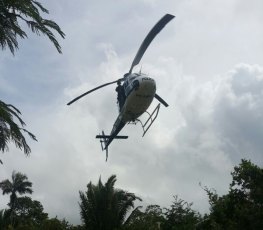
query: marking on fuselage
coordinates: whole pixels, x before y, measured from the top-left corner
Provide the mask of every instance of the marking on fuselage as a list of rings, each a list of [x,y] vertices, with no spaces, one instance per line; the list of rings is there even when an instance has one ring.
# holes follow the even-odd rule
[[[142,81],[146,81],[150,80],[151,81],[155,81],[151,78],[147,77],[144,77],[143,76]]]
[[[137,94],[134,96],[142,98],[149,98],[153,96],[151,95],[145,95]]]

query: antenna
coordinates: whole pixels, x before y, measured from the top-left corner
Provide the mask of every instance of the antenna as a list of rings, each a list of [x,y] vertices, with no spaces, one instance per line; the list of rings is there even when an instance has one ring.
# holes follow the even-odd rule
[[[141,74],[142,68],[142,64],[139,72],[139,74]]]

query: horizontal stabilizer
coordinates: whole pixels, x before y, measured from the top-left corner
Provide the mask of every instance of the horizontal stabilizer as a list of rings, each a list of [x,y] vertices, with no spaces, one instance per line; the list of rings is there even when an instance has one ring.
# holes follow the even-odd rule
[[[108,147],[110,143],[111,143],[113,139],[126,139],[129,137],[127,136],[119,136],[115,135],[117,136],[111,135],[105,135],[104,131],[102,131],[102,134],[96,135],[96,138],[100,139],[101,146],[102,150],[106,150],[106,160],[107,162],[108,154]]]
[[[96,138],[105,138],[107,139],[113,136],[108,135],[96,135]],[[114,139],[126,139],[129,137],[127,136],[115,136]]]

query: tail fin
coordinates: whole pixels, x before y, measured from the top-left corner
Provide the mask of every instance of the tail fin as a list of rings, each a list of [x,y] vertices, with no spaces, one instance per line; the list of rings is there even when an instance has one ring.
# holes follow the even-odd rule
[[[106,162],[108,158],[108,147],[106,147],[109,137],[110,136],[105,135],[104,131],[102,131],[102,135],[98,135],[95,137],[100,139],[100,140],[102,151],[105,150],[106,150]]]
[[[104,131],[102,131],[102,135],[96,135],[96,138],[100,139],[100,140],[102,151],[105,150],[106,150],[106,162],[108,158],[108,147],[112,140],[115,139],[126,139],[129,137],[127,136],[117,136],[109,135],[105,135]]]

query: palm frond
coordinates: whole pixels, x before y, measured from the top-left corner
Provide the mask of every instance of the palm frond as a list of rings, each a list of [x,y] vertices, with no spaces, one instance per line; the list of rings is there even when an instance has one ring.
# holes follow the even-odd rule
[[[32,31],[32,32],[37,34],[38,35],[42,34],[47,36],[54,45],[59,53],[62,53],[61,47],[56,39],[54,34],[47,28],[50,27],[52,28],[55,27],[52,23],[48,23],[47,20],[41,20],[41,22],[29,21],[27,21],[27,24]],[[60,29],[56,31],[64,38],[65,35]],[[56,26],[58,27],[57,29],[60,27]],[[49,22],[51,22],[50,20]]]
[[[9,142],[14,142],[15,146],[24,151],[24,152],[27,156],[31,151],[31,150],[27,143],[25,138],[22,133],[23,132],[28,134],[31,139],[36,140],[37,140],[34,134],[23,128],[21,128],[25,126],[25,122],[20,118],[21,112],[15,107],[13,105],[7,104],[0,100],[0,151],[4,152],[8,150],[8,146]],[[19,122],[19,123],[22,127],[20,127],[19,126],[14,120],[15,117]]]
[[[12,183],[7,179],[5,180],[0,183],[0,187],[2,190],[3,195],[8,194],[12,192]]]
[[[50,12],[45,8],[44,8],[42,4],[36,1],[32,1],[36,6],[37,4],[37,8],[38,6],[41,10],[43,12],[48,14]]]
[[[127,221],[124,221],[123,225],[125,226],[129,224],[134,217],[138,215],[138,211],[139,213],[142,211],[138,210],[142,208],[142,206],[137,206],[130,214],[126,220]]]
[[[32,0],[21,0],[19,1],[0,1],[0,32],[0,45],[4,50],[7,46],[13,54],[18,47],[17,37],[26,38],[27,36],[26,32],[22,29],[19,23],[24,21],[31,28],[32,32],[38,35],[42,34],[47,36],[54,45],[58,52],[61,53],[62,51],[60,46],[54,34],[50,29],[55,31],[63,38],[65,38],[65,34],[60,28],[54,21],[42,18],[41,12],[48,14],[49,12],[40,2]]]
[[[134,203],[137,199],[142,200],[136,196],[132,193],[126,192],[120,189],[114,188],[116,180],[116,175],[112,175],[105,184],[103,184],[100,177],[97,184],[95,185],[90,182],[87,186],[87,190],[85,193],[79,192],[81,201],[79,205],[81,210],[80,212],[82,221],[83,221],[87,229],[117,229],[124,224],[125,218],[130,209],[134,207]]]
[[[32,184],[28,179],[26,175],[19,172],[14,171],[12,172],[11,181],[7,179],[0,182],[0,187],[2,190],[4,195],[5,194],[10,194],[10,200],[9,205],[11,209],[15,208],[17,198],[17,194],[18,192],[21,196],[22,195],[27,193],[32,194]]]

